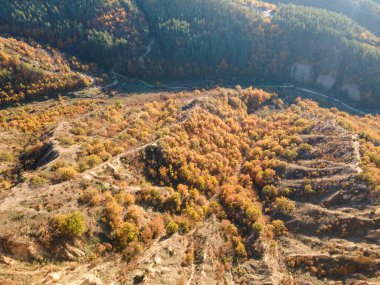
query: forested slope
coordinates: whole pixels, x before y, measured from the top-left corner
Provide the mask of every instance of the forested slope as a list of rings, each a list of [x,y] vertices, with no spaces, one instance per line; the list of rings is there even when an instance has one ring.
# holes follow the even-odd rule
[[[85,59],[94,61],[106,66],[117,65],[121,60],[123,65],[129,65],[132,73],[138,56],[147,44],[147,35],[148,31],[143,18],[133,1],[125,0],[102,0],[44,1],[32,0],[22,1],[0,0],[0,24],[6,32],[13,33],[18,35],[29,36],[44,43],[53,44],[57,47],[78,55]]]
[[[378,46],[379,42],[375,36],[348,18],[335,13],[319,9],[290,5],[281,5],[273,18],[273,23],[279,26],[283,30],[284,44],[288,49],[289,53],[288,64],[296,62],[296,65],[292,64],[292,76],[301,81],[316,83],[328,89],[333,89],[337,91],[346,90],[350,97],[357,100],[363,99],[376,102],[376,97],[380,95],[379,85],[380,81],[380,50]],[[332,81],[327,82],[327,78]]]
[[[84,76],[71,70],[67,61],[56,51],[46,51],[39,47],[33,47],[23,42],[10,38],[4,38],[0,37],[0,106],[11,103],[22,101],[26,99],[37,99],[45,96],[56,95],[61,92],[64,92],[85,86],[89,84],[90,80]]]
[[[291,3],[299,5],[310,6],[324,9],[340,13],[347,16],[351,18],[357,22],[361,25],[367,28],[379,36],[380,34],[380,2],[377,0],[333,0],[335,1],[327,0],[268,0],[268,2],[279,4],[280,3]]]
[[[232,74],[251,79],[269,81],[278,80],[278,81],[295,79],[309,85],[317,85],[340,92],[345,91],[354,99],[366,98],[367,102],[373,101],[380,92],[378,88],[380,75],[380,52],[377,38],[367,30],[345,16],[325,10],[295,5],[281,5],[268,16],[253,6],[240,5],[236,2],[211,0],[207,1],[191,0],[184,2],[172,0],[138,1],[146,15],[153,34],[159,43],[164,69],[171,74],[179,75],[220,73]]]
[[[29,36],[42,43],[49,43],[81,58],[93,61],[108,69],[113,68],[125,74],[153,79],[211,77],[238,78],[242,81],[256,81],[275,82],[294,81],[309,86],[326,88],[337,94],[342,94],[368,105],[379,104],[380,87],[380,56],[379,39],[367,29],[345,15],[318,8],[292,5],[280,5],[276,7],[267,3],[258,1],[196,0],[181,1],[175,0],[127,0],[105,1],[98,0],[70,1],[45,1],[29,0],[21,2],[6,0],[1,0],[0,25],[3,31],[16,35]]]

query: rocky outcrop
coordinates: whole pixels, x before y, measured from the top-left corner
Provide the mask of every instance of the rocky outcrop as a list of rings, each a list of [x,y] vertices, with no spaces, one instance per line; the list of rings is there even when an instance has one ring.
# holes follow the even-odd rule
[[[328,75],[319,75],[317,78],[316,83],[324,88],[324,89],[329,90],[333,88],[335,84],[336,80],[337,79],[332,76]]]
[[[312,78],[312,66],[307,64],[298,63],[294,63],[291,68],[291,77],[297,80],[298,81],[305,82],[309,82]]]
[[[349,98],[354,101],[360,101],[362,98],[360,90],[358,85],[356,84],[351,84],[347,83],[343,85],[341,89],[343,90],[341,91],[345,91],[348,97]]]

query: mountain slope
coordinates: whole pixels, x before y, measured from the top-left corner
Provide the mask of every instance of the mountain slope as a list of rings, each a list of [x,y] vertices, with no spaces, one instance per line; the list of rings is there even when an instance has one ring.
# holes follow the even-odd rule
[[[361,105],[378,106],[380,71],[380,60],[379,39],[347,16],[322,9],[310,7],[289,5],[280,5],[275,8],[267,3],[256,1],[199,0],[181,1],[168,0],[160,1],[151,0],[147,1],[100,1],[90,0],[75,2],[60,1],[43,3],[29,0],[21,5],[16,2],[4,0],[4,8],[0,14],[0,24],[4,30],[17,35],[31,36],[36,40],[50,43],[80,56],[85,59],[95,61],[108,68],[113,67],[126,74],[154,79],[183,78],[238,78],[242,81],[281,82],[291,81],[304,84],[310,87],[324,88],[339,96],[345,96]]]
[[[45,96],[56,96],[60,93],[70,91],[90,84],[91,80],[89,78],[71,70],[68,64],[62,56],[56,51],[46,51],[39,47],[33,47],[23,42],[10,38],[4,38],[0,37],[0,106],[2,105],[34,99],[41,99]]]
[[[367,28],[378,36],[380,36],[380,29],[379,25],[380,17],[380,4],[375,1],[371,0],[364,0],[336,1],[320,0],[316,1],[304,0],[289,0],[273,1],[269,0],[268,2],[279,4],[280,3],[289,3],[306,6],[310,6],[314,7],[328,10],[336,12],[347,16],[359,23],[362,26]]]
[[[347,94],[351,99],[377,105],[379,78],[380,51],[378,47],[378,38],[345,16],[319,9],[290,5],[282,5],[275,9],[269,17],[254,6],[247,6],[228,1],[187,1],[186,4],[170,0],[165,1],[139,1],[147,17],[151,30],[160,46],[160,59],[164,58],[163,67],[172,74],[186,76],[192,72],[200,75],[216,73],[220,76],[237,75],[241,78],[269,81],[285,81],[293,80],[312,86],[317,86],[331,90],[337,93]]]
[[[122,60],[121,68],[133,74],[135,67],[128,69],[122,65],[130,66],[137,65],[138,56],[143,52],[144,48],[148,45],[147,38],[148,31],[142,15],[135,6],[134,1],[127,0],[107,1],[102,0],[52,1],[44,1],[28,0],[22,2],[2,0],[1,4],[2,8],[0,12],[0,24],[6,32],[18,35],[29,36],[42,43],[46,43],[80,56],[84,59],[94,61],[106,66],[116,66]]]

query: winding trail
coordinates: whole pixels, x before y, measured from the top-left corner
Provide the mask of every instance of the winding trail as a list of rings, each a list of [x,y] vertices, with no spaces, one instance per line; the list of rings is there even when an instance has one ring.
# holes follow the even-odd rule
[[[251,87],[258,88],[284,88],[289,89],[293,88],[297,90],[324,98],[330,100],[336,104],[340,104],[340,105],[358,115],[367,115],[368,113],[351,106],[344,102],[332,96],[315,91],[287,83],[275,85],[266,85],[264,84],[254,85]],[[163,88],[167,90],[186,90],[192,88],[189,86],[170,86],[166,84],[160,84],[159,86],[151,84],[143,80],[124,76],[118,73],[111,69],[111,73],[115,79],[113,83],[105,87],[110,87],[114,86],[118,84],[117,77],[121,78],[127,81],[132,81],[139,82],[146,86],[150,88]],[[230,88],[234,88],[234,86],[225,85],[225,87]]]
[[[105,86],[101,87],[101,88],[105,89],[113,87],[117,85],[118,85],[119,81],[118,81],[117,77],[114,77],[114,81],[111,83]]]
[[[116,72],[112,68],[110,72],[113,78],[113,82],[105,86],[98,86],[94,85],[95,81],[94,77],[86,74],[81,75],[88,77],[91,81],[91,86],[70,93],[68,94],[86,90],[90,88],[108,89],[116,86],[120,83],[119,79],[126,81],[138,82],[149,88],[159,88],[167,90],[188,90],[192,88],[191,86],[172,86],[165,84],[152,84],[146,81],[136,78],[128,77]],[[251,87],[258,88],[282,88],[291,89],[291,88],[307,93],[321,97],[330,100],[336,104],[339,104],[348,110],[358,115],[362,115],[362,116],[370,114],[359,109],[351,106],[341,100],[329,95],[325,94],[302,87],[287,83],[282,84],[266,85],[264,84],[254,85]],[[147,47],[147,51],[139,58],[143,60],[146,55],[150,53],[151,49],[151,44]],[[223,87],[230,88],[234,88],[234,86],[226,85]]]
[[[347,104],[340,100],[335,98],[336,97],[328,96],[328,95],[313,91],[308,89],[295,86],[294,88],[302,91],[308,93],[312,93],[310,94],[316,95],[329,99],[333,100],[333,101],[342,105],[348,109],[361,115],[366,115],[368,114],[364,112]]]
[[[151,88],[155,88],[157,86],[147,83],[147,82],[140,79],[133,78],[127,77],[116,72],[112,69],[111,72],[112,76],[117,78],[118,77],[119,77],[127,81],[136,81],[141,83],[146,86]]]

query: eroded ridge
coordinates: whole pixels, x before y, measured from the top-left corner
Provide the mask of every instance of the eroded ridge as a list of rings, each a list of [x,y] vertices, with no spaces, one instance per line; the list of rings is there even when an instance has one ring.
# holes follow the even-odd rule
[[[295,201],[295,209],[287,218],[286,225],[289,231],[289,236],[281,239],[281,251],[288,267],[294,270],[296,279],[304,285],[303,280],[313,279],[313,284],[326,284],[310,275],[322,278],[343,278],[349,280],[368,280],[369,284],[376,284],[379,280],[377,275],[380,268],[380,212],[371,199],[366,186],[357,179],[357,175],[362,172],[360,165],[360,157],[358,137],[349,133],[332,121],[322,122],[318,121],[309,134],[301,136],[302,140],[312,146],[311,151],[288,165],[278,185],[279,189],[287,187],[292,190],[291,199]]]

